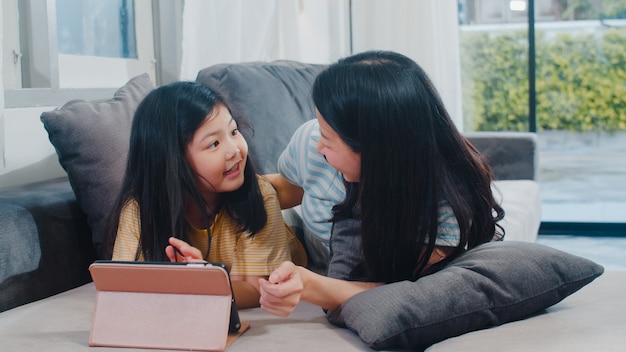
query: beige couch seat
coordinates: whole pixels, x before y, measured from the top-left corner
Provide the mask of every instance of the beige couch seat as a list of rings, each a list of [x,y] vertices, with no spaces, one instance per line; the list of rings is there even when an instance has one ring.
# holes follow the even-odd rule
[[[626,317],[623,313],[626,309],[622,295],[626,290],[626,271],[606,272],[587,286],[539,314],[523,320],[496,327],[469,333],[443,341],[430,347],[426,351],[574,351],[623,351],[626,346]],[[94,351],[98,352],[147,351],[140,349],[126,349],[99,347],[93,349],[87,346],[96,292],[93,283],[4,312],[0,314],[0,351],[52,352]],[[240,311],[242,320],[250,323],[250,329],[230,346],[229,351],[273,351],[362,351],[369,350],[353,332],[329,324],[320,308],[304,303],[288,318],[284,319],[266,313],[259,308]]]

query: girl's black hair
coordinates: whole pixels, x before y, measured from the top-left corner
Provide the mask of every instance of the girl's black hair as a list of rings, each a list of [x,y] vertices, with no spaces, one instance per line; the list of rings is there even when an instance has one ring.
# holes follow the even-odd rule
[[[140,243],[136,258],[143,254],[145,260],[166,261],[165,248],[168,244],[168,238],[172,236],[188,241],[187,235],[188,227],[185,217],[187,200],[192,199],[202,211],[207,230],[215,214],[208,213],[206,202],[197,188],[195,175],[185,155],[185,151],[195,132],[216,109],[217,105],[227,106],[221,97],[203,85],[193,82],[176,82],[155,89],[144,98],[136,110],[132,124],[127,165],[120,194],[111,214],[107,232],[108,255],[112,255],[112,246],[117,232],[121,209],[131,200],[138,202],[140,215]],[[240,231],[250,231],[251,235],[263,228],[268,220],[253,164],[248,157],[244,171],[244,184],[237,191],[219,194],[219,203],[240,226]],[[239,125],[240,119],[236,116],[232,116]],[[240,129],[246,124],[240,123]]]
[[[360,153],[361,159],[360,179],[358,183],[346,183],[347,199],[334,207],[334,220],[351,217],[360,218],[363,252],[368,268],[376,281],[391,282],[409,279],[414,280],[442,266],[466,250],[504,235],[496,229],[496,222],[503,218],[504,212],[492,195],[491,186],[493,175],[486,161],[477,150],[456,128],[433,85],[423,70],[412,60],[398,53],[379,51],[369,51],[346,58],[330,66],[318,75],[313,85],[313,100],[320,114],[353,151]],[[427,263],[434,250],[441,201],[447,201],[453,209],[460,228],[460,242],[452,254],[435,266],[427,267]]]

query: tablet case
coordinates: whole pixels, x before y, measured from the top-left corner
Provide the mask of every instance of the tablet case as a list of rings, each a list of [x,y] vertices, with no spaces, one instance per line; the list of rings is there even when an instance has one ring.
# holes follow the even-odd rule
[[[184,264],[180,263],[94,262],[89,269],[97,290],[93,319],[89,340],[89,346],[128,347],[212,351],[225,351],[230,344],[250,326],[244,323],[236,334],[229,334],[229,324],[231,316],[232,292],[227,271],[223,266],[200,263]]]

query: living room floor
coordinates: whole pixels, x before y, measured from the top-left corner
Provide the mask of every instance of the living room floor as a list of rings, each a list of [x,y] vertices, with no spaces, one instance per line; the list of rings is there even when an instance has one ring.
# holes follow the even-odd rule
[[[603,265],[606,271],[626,271],[626,237],[606,237],[571,235],[543,235],[539,234],[537,243],[552,247],[563,251],[589,259],[601,265]]]

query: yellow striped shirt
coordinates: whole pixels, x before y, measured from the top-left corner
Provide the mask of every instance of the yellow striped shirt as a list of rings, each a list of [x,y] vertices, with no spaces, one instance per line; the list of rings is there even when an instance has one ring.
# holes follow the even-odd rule
[[[213,223],[210,228],[211,238],[211,249],[207,261],[223,263],[230,269],[230,275],[257,276],[268,276],[281,262],[290,260],[299,265],[306,265],[306,256],[304,248],[292,231],[284,222],[275,190],[265,178],[259,176],[258,181],[264,201],[267,217],[266,226],[251,238],[248,232],[243,233],[237,231],[238,225],[223,209],[216,215]],[[133,261],[139,244],[140,224],[138,203],[132,200],[122,209],[113,254],[113,260]],[[188,236],[190,244],[200,250],[205,257],[208,249],[208,232],[204,229],[197,229],[188,224]]]

